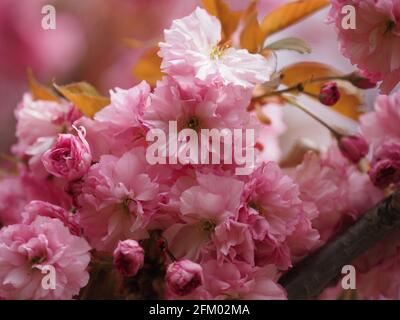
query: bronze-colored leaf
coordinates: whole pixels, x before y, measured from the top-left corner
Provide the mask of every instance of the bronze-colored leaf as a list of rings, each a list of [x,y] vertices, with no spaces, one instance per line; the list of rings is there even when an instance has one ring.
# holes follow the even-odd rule
[[[316,81],[308,83],[306,82],[318,78],[324,78],[328,79],[331,77],[338,77],[342,76],[342,73],[334,68],[326,64],[315,62],[299,62],[286,67],[281,71],[282,77],[282,83],[289,87],[294,86],[300,83],[306,83],[304,86],[304,91],[312,94],[318,96],[322,85],[330,80]],[[357,120],[361,113],[360,107],[363,103],[361,95],[361,91],[350,85],[348,82],[335,80],[337,82],[341,96],[339,100],[332,108],[338,112],[352,119]]]
[[[244,27],[240,35],[240,46],[248,50],[249,52],[254,53],[258,52],[261,46],[263,41],[262,34],[259,23],[257,19],[257,12],[255,11],[249,15],[246,19]]]
[[[160,69],[161,62],[161,58],[157,54],[159,49],[157,45],[148,49],[142,56],[136,64],[133,69],[133,73],[135,77],[141,80],[145,80],[151,85],[155,85],[157,81],[161,79],[163,75]]]
[[[55,92],[49,88],[39,83],[35,78],[31,69],[27,69],[27,75],[29,87],[32,96],[34,100],[58,101],[59,101],[59,98]]]
[[[321,9],[329,4],[329,0],[300,0],[284,4],[274,10],[265,17],[261,23],[261,27],[263,34],[264,38],[267,36],[284,29],[293,24]]]
[[[61,86],[53,84],[57,91],[61,93],[65,98],[71,102],[84,114],[89,117],[93,117],[95,113],[99,111],[104,107],[110,103],[110,99],[101,95],[93,86],[86,82],[80,82],[76,83],[72,83],[67,85]]]

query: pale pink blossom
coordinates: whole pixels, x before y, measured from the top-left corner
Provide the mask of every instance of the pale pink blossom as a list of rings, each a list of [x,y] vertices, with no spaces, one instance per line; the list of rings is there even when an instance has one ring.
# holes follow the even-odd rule
[[[130,239],[119,241],[119,242],[113,254],[113,260],[114,264],[120,273],[124,276],[130,277],[134,276],[138,273],[139,269],[143,267],[144,261],[144,251],[137,241]]]
[[[59,134],[71,129],[72,124],[80,115],[76,110],[74,106],[63,100],[59,102],[38,100],[34,100],[30,94],[26,93],[15,111],[15,115],[17,120],[16,135],[18,139],[17,144],[13,147],[13,151],[18,155],[22,155],[26,153],[29,148],[34,148],[39,144],[41,138],[54,138]]]
[[[174,121],[178,133],[185,129],[191,129],[197,132],[199,138],[201,138],[201,130],[206,129],[210,130],[217,129],[221,132],[230,129],[230,134],[235,129],[253,129],[256,139],[259,125],[253,116],[246,110],[251,98],[251,91],[245,90],[237,90],[231,86],[216,88],[210,88],[203,92],[197,93],[189,93],[180,86],[175,80],[170,77],[165,77],[162,81],[158,82],[154,92],[151,96],[151,107],[145,109],[143,116],[143,124],[150,129],[162,129],[168,137],[170,123]],[[224,157],[219,150],[224,150],[226,143],[230,143],[233,151],[235,145],[244,148],[250,147],[245,139],[244,133],[241,141],[233,136],[232,141],[221,139],[220,149],[214,150],[212,144],[207,150],[210,152],[209,159],[213,157]],[[171,154],[175,156],[184,153],[188,145],[185,140],[181,142],[175,147],[176,151],[173,150],[168,139],[161,151],[167,155]],[[195,163],[200,163],[199,156],[191,155],[191,161]],[[202,148],[199,141],[198,148],[200,154]],[[222,158],[220,162],[225,162]]]
[[[96,113],[93,120],[88,118],[82,118],[75,124],[85,127],[87,132],[87,139],[93,151],[94,159],[98,160],[101,155],[109,153],[120,156],[125,152],[136,146],[143,146],[145,143],[145,129],[141,122],[141,118],[145,108],[149,101],[150,88],[148,84],[144,81],[139,84],[126,90],[118,88],[110,91],[111,104]]]
[[[232,84],[247,88],[251,87],[256,84],[268,81],[271,75],[275,70],[275,61],[271,59],[269,60],[258,54],[251,54],[245,49],[237,49],[232,47],[226,48],[220,43],[221,39],[221,24],[217,18],[209,15],[204,9],[197,8],[192,14],[181,19],[174,20],[170,29],[164,31],[165,42],[160,42],[160,55],[162,58],[161,70],[176,78],[193,76],[199,81],[203,83],[221,83],[225,85]]]
[[[383,80],[381,87],[382,93],[388,93],[400,82],[400,2],[396,0],[334,0],[332,3],[332,8],[329,14],[329,20],[335,23],[337,33],[339,40],[342,53],[350,60],[352,64],[356,65],[373,81],[378,81]],[[346,5],[350,5],[354,7],[357,15],[353,17],[356,21],[355,29],[351,28],[343,28],[342,23],[345,16],[342,12],[342,8]]]
[[[70,299],[77,295],[82,287],[88,283],[89,277],[87,269],[90,259],[90,247],[85,239],[72,235],[59,219],[52,219],[48,217],[39,216],[30,224],[17,224],[0,229],[0,295],[8,299]],[[44,275],[42,270],[51,265],[55,271],[55,283],[56,287],[53,291],[43,287],[42,282]]]
[[[268,224],[268,234],[279,241],[283,241],[289,235],[293,232],[302,211],[299,188],[291,178],[283,173],[277,164],[273,162],[269,162],[261,166],[251,174],[250,180],[246,186],[246,190],[244,194],[245,202],[248,210],[256,213],[265,218]]]
[[[81,224],[90,243],[99,250],[113,251],[119,240],[128,238],[139,239],[147,236],[146,227],[156,212],[158,201],[159,186],[148,173],[149,167],[145,158],[145,150],[139,146],[124,154],[119,158],[112,155],[105,155],[101,157],[99,163],[93,165],[84,179],[82,187],[82,193],[78,198],[78,202],[81,207],[80,212]]]
[[[168,242],[171,252],[179,259],[183,258],[196,261],[204,247],[214,242],[220,243],[222,237],[228,236],[221,233],[228,232],[229,228],[225,223],[230,219],[236,219],[240,205],[240,199],[243,189],[243,183],[233,177],[227,177],[221,176],[211,173],[206,174],[197,172],[196,179],[191,186],[184,190],[179,197],[178,214],[179,220],[164,231],[164,235]],[[237,232],[230,232],[231,237],[225,241],[231,241],[233,246],[233,244],[241,241],[237,236]],[[228,250],[230,245],[226,242],[224,250]]]

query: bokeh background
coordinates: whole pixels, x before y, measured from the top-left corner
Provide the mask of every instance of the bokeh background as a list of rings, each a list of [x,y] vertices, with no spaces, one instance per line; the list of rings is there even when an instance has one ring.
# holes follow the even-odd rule
[[[143,43],[156,43],[162,39],[163,29],[169,27],[172,20],[189,14],[201,2],[196,0],[59,0],[0,0],[0,154],[8,153],[13,142],[15,121],[13,112],[23,93],[27,88],[26,71],[30,67],[39,81],[50,84],[53,80],[61,84],[77,81],[87,81],[97,87],[102,94],[107,94],[109,89],[116,87],[128,88],[141,80],[134,77],[132,70],[136,62],[143,53],[143,46],[132,46],[132,42],[126,39],[134,39]],[[285,30],[267,41],[289,36],[296,36],[304,39],[311,44],[313,50],[312,54],[301,56],[292,52],[279,52],[278,59],[280,67],[292,62],[304,60],[317,61],[328,63],[345,72],[349,72],[355,69],[340,54],[333,27],[325,23],[328,7],[304,21]],[[52,4],[56,9],[56,30],[43,30],[41,26],[43,16],[41,12],[43,5]],[[261,19],[265,14],[288,1],[282,0],[260,0],[258,4]],[[316,136],[314,128],[305,119],[302,123],[290,126],[297,130],[301,130],[305,136]],[[248,5],[248,0],[226,0],[234,10]],[[283,142],[289,133],[286,126],[281,131]],[[284,115],[286,122],[291,123],[290,117]],[[370,104],[368,97],[365,103]]]

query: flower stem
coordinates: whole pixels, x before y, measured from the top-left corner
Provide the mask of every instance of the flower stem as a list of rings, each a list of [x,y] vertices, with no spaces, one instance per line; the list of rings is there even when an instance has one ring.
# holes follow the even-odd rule
[[[299,109],[311,117],[325,127],[333,134],[336,139],[341,140],[339,139],[343,136],[342,135],[325,122],[299,103],[294,99],[290,97],[285,95],[283,98],[285,101],[291,104]]]

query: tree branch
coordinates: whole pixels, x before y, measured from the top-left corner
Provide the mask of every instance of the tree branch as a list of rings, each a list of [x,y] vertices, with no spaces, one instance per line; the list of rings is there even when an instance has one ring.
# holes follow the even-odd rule
[[[397,191],[367,211],[364,215],[345,231],[329,241],[328,243],[296,265],[289,271],[280,278],[279,283],[284,286],[287,291],[288,299],[308,299],[316,296],[322,292],[341,272],[343,266],[349,264],[356,258],[381,240],[395,230],[400,227],[400,190]]]

